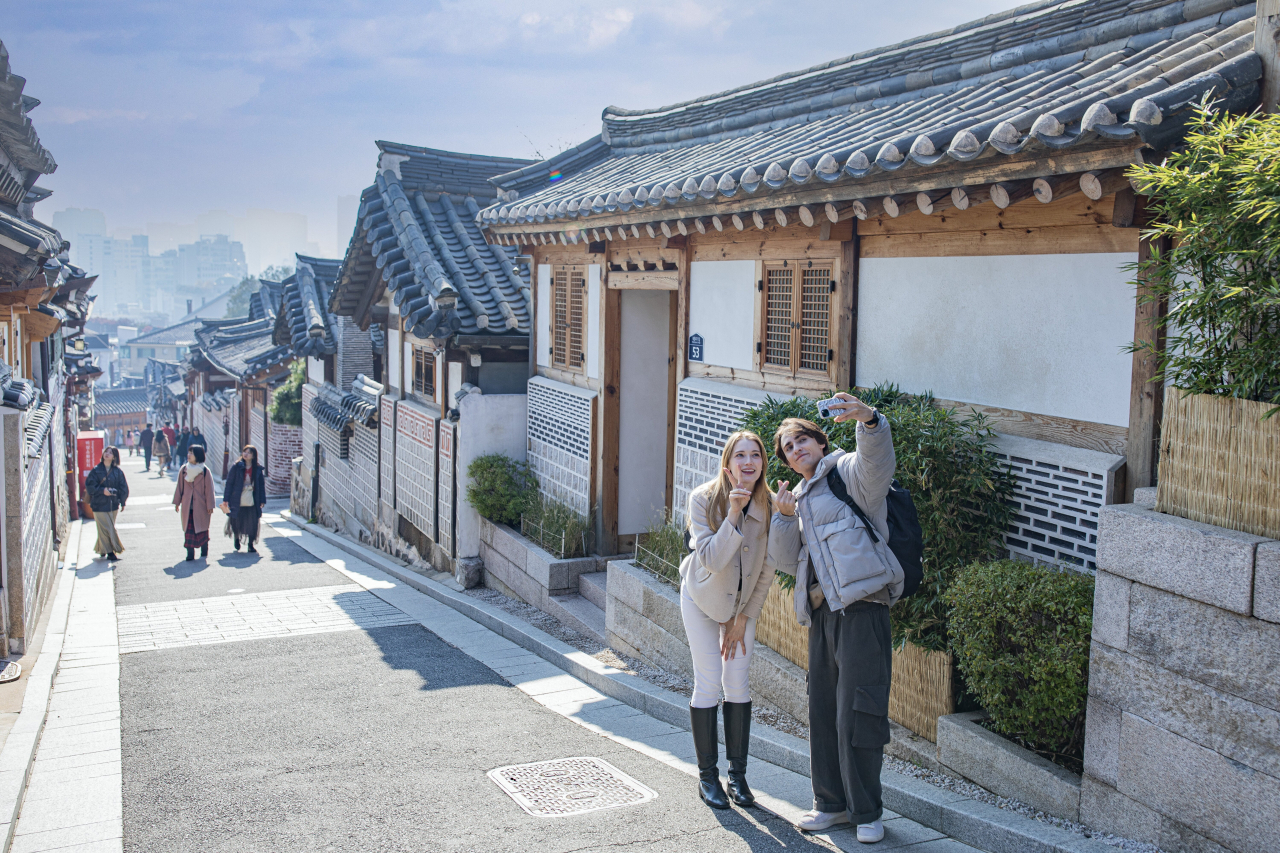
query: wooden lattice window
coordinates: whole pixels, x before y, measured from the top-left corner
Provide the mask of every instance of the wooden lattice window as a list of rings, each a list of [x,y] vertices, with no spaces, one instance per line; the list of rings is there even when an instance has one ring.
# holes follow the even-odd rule
[[[434,399],[435,393],[435,354],[426,348],[414,346],[413,351],[413,391],[417,394]]]
[[[761,361],[766,369],[795,373],[799,370],[827,373],[833,356],[830,339],[830,326],[832,291],[832,267],[814,265],[812,261],[785,261],[764,267]]]
[[[569,370],[580,371],[585,370],[585,359],[587,284],[586,267],[579,265],[554,267],[552,279],[552,321],[550,354],[552,366]]]

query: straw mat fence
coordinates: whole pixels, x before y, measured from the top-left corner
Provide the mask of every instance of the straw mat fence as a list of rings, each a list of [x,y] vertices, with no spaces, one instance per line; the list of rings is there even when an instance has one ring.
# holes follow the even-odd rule
[[[1157,491],[1157,511],[1205,523],[1271,538],[1280,538],[1280,414],[1264,421],[1260,418],[1272,406],[1264,403],[1210,395],[1185,395],[1174,387],[1165,394]]]

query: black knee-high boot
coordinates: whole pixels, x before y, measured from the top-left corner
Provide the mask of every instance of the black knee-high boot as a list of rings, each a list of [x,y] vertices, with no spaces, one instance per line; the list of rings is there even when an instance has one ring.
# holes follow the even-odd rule
[[[194,550],[193,548],[186,548],[186,561],[194,561],[195,557]]]
[[[700,708],[690,707],[691,728],[696,749],[700,780],[699,785],[699,793],[702,800],[715,809],[729,809],[729,802],[718,775],[718,763],[719,747],[717,733],[717,707],[713,706],[709,708]]]
[[[746,781],[746,770],[750,738],[751,714],[751,702],[733,703],[725,701],[723,705],[726,754],[729,764],[728,779],[729,777],[728,795],[738,806],[747,807],[754,805],[755,799]]]

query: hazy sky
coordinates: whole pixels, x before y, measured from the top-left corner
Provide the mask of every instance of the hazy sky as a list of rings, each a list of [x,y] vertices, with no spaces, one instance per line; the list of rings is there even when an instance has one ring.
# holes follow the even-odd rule
[[[335,252],[336,198],[357,193],[372,181],[378,138],[453,150],[530,158],[549,155],[596,134],[604,106],[653,107],[703,95],[950,26],[1017,5],[1009,0],[899,0],[895,2],[767,2],[763,0],[469,0],[465,2],[220,0],[216,3],[187,0],[10,0],[0,30],[14,72],[28,79],[26,93],[43,100],[31,119],[60,168],[39,182],[56,193],[37,210],[43,220],[66,206],[105,210],[110,229],[156,222],[191,222],[203,211],[222,208],[240,217],[248,207],[303,213],[309,218],[310,239]]]

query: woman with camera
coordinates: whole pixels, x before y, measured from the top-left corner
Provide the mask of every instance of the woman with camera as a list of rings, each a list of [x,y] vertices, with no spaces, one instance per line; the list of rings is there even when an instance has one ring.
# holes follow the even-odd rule
[[[695,686],[689,709],[700,777],[699,794],[712,808],[728,809],[730,798],[741,807],[755,804],[745,776],[750,736],[751,708],[748,680],[756,624],[775,575],[768,545],[773,496],[765,481],[766,449],[762,440],[753,432],[739,431],[729,437],[722,452],[720,476],[696,488],[689,497],[688,517],[693,551],[681,564],[681,611],[695,669]],[[717,707],[722,690],[724,695],[724,724],[726,755],[729,761],[729,794],[725,793],[718,775]]]
[[[90,471],[85,480],[85,489],[89,496],[89,503],[97,528],[97,538],[94,548],[95,552],[113,562],[124,549],[116,529],[115,520],[119,510],[123,509],[128,500],[129,488],[120,465],[120,455],[117,446],[108,446],[103,451],[100,463]]]

